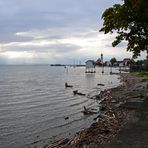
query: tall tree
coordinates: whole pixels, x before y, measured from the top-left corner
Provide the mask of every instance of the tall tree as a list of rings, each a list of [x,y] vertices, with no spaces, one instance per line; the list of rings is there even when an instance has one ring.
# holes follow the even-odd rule
[[[112,65],[115,65],[113,64],[117,62],[117,61],[115,57],[113,59],[112,57],[110,61]]]
[[[103,27],[99,30],[106,34],[109,33],[117,32],[118,36],[117,34],[115,41],[112,43],[113,47],[114,47],[120,43],[123,40],[127,41],[127,51],[129,51],[133,52],[133,57],[135,57],[139,56],[141,51],[143,51],[148,50],[148,40],[148,0],[124,0],[123,4],[116,4],[109,8],[105,10],[105,11],[102,16],[103,22],[104,20]]]

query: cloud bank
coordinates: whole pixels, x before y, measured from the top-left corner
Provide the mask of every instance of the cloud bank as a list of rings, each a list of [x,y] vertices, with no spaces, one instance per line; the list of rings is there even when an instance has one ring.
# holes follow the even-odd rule
[[[79,60],[83,62],[88,59],[97,59],[102,52],[106,60],[112,58],[113,56],[121,59],[125,57],[131,57],[131,54],[126,52],[126,43],[114,48],[110,45],[114,38],[114,35],[106,35],[99,33],[99,29],[102,25],[101,16],[102,12],[107,8],[111,6],[115,3],[120,3],[120,0],[115,0],[110,2],[107,0],[103,1],[103,0],[97,1],[99,0],[53,0],[55,1],[49,0],[12,0],[0,0],[0,64],[41,64],[60,63],[71,63],[75,60]]]

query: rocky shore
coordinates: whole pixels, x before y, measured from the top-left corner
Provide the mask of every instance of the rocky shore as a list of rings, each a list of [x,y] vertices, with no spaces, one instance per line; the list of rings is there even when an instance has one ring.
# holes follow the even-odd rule
[[[138,109],[140,105],[144,100],[145,96],[147,93],[147,82],[146,82],[142,80],[144,79],[133,76],[130,74],[121,74],[121,79],[123,83],[121,86],[107,90],[106,90],[102,93],[100,102],[101,106],[101,110],[97,117],[94,120],[94,122],[90,127],[79,132],[71,139],[64,139],[55,144],[51,145],[46,145],[42,148],[105,148],[113,139],[124,126],[134,117],[136,109]]]

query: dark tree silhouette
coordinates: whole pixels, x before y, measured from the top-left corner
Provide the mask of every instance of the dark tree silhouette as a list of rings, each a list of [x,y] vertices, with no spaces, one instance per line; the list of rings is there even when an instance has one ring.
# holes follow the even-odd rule
[[[113,47],[114,47],[124,40],[127,41],[127,51],[129,51],[133,52],[133,56],[134,58],[140,55],[140,52],[146,50],[148,53],[148,0],[123,0],[123,4],[116,4],[109,8],[105,10],[105,11],[102,16],[103,22],[104,20],[103,27],[99,30],[106,34],[109,33],[117,32],[118,36],[117,34],[115,41],[112,43]]]
[[[114,57],[113,59],[112,57],[110,61],[112,65],[117,62],[116,58]]]

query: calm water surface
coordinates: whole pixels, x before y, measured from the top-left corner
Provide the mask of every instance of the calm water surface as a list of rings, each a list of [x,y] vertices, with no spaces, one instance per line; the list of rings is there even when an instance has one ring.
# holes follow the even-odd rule
[[[118,75],[109,75],[110,70],[107,67],[104,74],[101,73],[101,68],[96,68],[97,72],[94,74],[85,74],[85,68],[76,68],[52,67],[46,65],[44,66],[0,66],[0,148],[29,148],[40,147],[48,143],[51,143],[64,137],[69,137],[78,131],[84,128],[89,126],[93,121],[94,116],[84,116],[82,112],[85,105],[88,108],[98,108],[99,105],[97,101],[89,99],[85,96],[73,96],[73,90],[77,90],[88,95],[94,95],[107,88],[115,87],[121,84],[120,80]],[[69,88],[65,89],[64,83],[67,82],[73,86],[73,88]],[[106,85],[102,87],[97,86],[97,83],[102,83]],[[65,121],[65,117],[69,117],[69,119]],[[113,71],[117,72],[117,69],[113,69]]]

